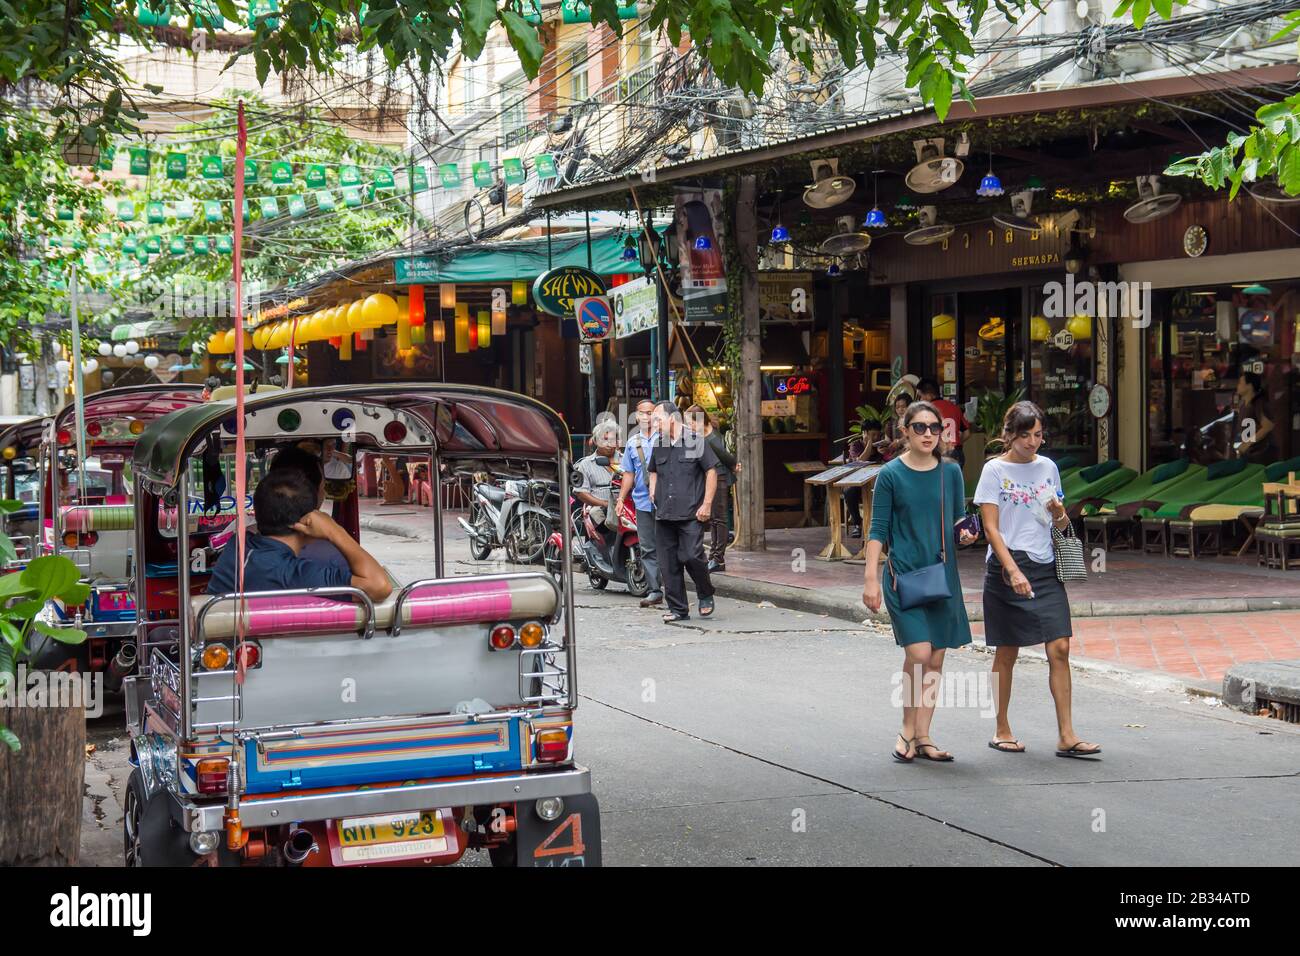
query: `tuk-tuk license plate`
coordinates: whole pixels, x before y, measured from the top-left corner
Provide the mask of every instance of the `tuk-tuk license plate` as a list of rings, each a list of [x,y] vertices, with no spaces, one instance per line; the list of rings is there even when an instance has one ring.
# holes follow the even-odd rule
[[[394,859],[435,855],[447,852],[448,844],[441,815],[436,811],[425,811],[418,813],[379,815],[336,820],[334,829],[342,861],[346,863],[378,862]]]

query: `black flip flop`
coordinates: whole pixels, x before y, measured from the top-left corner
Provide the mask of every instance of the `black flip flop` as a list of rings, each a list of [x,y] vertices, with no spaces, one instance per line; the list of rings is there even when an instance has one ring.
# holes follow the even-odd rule
[[[932,757],[927,755],[922,751],[926,748],[933,749],[940,753],[940,748],[933,744],[918,744],[915,745],[917,750],[916,757],[933,762],[953,762],[955,758],[950,754],[945,757]]]
[[[1003,753],[1022,753],[1026,752],[1026,748],[1015,738],[1010,740],[995,740],[988,743],[989,747]],[[1019,747],[1006,746],[1012,744],[1020,744]]]
[[[714,611],[714,598],[712,596],[704,598],[701,598],[698,603],[698,611],[701,618],[711,617]]]
[[[1078,750],[1083,742],[1080,742],[1065,750],[1058,749],[1055,754],[1059,757],[1081,759],[1091,759],[1100,756],[1102,751],[1100,747],[1094,750]]]
[[[897,761],[903,763],[911,763],[916,757],[908,757],[893,748],[890,755]],[[911,746],[913,741],[903,737],[899,733],[898,738],[903,741],[906,745]]]

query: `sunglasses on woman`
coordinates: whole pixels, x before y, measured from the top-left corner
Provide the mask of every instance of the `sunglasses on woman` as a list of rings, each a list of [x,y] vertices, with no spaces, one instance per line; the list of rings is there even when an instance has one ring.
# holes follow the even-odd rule
[[[934,423],[912,422],[908,426],[916,436],[923,436],[928,430],[930,434],[939,435],[942,433],[944,426],[942,423]]]

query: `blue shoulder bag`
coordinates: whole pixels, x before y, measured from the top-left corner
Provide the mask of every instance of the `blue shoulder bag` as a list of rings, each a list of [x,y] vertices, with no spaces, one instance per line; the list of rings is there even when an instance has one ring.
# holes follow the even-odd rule
[[[940,486],[939,541],[939,562],[900,574],[895,573],[892,563],[892,530],[890,536],[890,556],[887,561],[893,587],[898,597],[900,609],[906,610],[948,599],[952,597],[946,573],[946,545],[944,527],[947,520],[946,511],[945,480],[943,476],[944,462],[938,465]]]

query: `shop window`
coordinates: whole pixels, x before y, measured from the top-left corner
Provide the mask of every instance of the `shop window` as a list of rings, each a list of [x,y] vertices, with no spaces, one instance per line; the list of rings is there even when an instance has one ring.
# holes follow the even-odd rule
[[[1300,320],[1300,282],[1292,280],[1202,288],[1182,288],[1159,294],[1154,303],[1155,319],[1145,333],[1147,389],[1147,466],[1155,465],[1187,455],[1198,461],[1221,460],[1243,454],[1252,460],[1268,462],[1285,459],[1300,451],[1294,417],[1300,408],[1296,395],[1297,325]],[[1271,430],[1252,446],[1243,446],[1243,418],[1252,418],[1256,430],[1271,422]],[[1251,409],[1241,409],[1239,394],[1248,393],[1256,380],[1263,385],[1263,399]]]
[[[1041,290],[1031,290],[1029,331],[1029,397],[1041,407],[1046,417],[1047,450],[1056,458],[1067,454],[1081,464],[1095,463],[1096,421],[1088,408],[1088,393],[1095,381],[1094,364],[1094,327],[1097,320],[1088,316],[1046,316]]]

